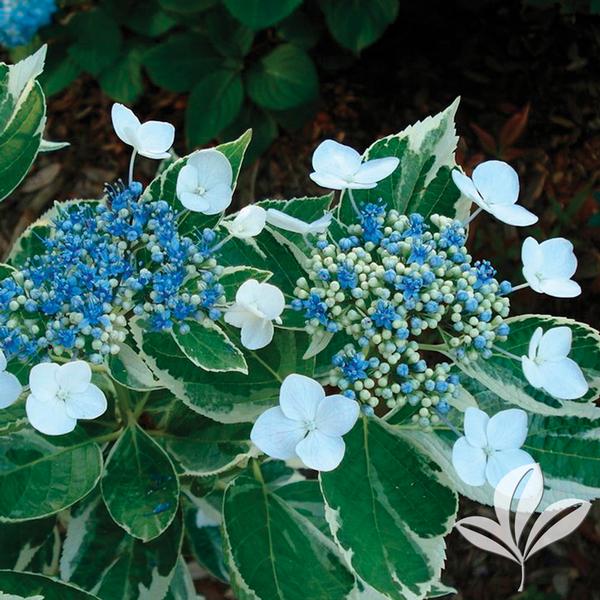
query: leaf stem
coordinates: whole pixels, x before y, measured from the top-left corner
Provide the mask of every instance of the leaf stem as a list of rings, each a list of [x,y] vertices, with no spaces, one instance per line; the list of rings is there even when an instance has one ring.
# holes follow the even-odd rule
[[[136,420],[131,410],[130,405],[130,395],[129,390],[125,387],[115,383],[115,386],[117,398],[117,402],[120,414],[123,421],[129,424],[133,423]]]

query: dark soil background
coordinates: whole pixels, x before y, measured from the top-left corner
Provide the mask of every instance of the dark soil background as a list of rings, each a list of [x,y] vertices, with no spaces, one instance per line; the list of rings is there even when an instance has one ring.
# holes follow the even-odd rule
[[[485,159],[499,158],[509,162],[521,173],[521,202],[541,217],[538,226],[524,230],[502,225],[485,214],[478,217],[472,230],[471,249],[477,258],[490,258],[502,277],[519,284],[520,245],[528,234],[540,240],[560,235],[574,242],[579,260],[578,278],[585,292],[576,300],[560,300],[523,291],[513,298],[514,313],[537,312],[569,316],[600,327],[600,225],[600,216],[600,155],[600,18],[584,14],[564,15],[555,7],[543,9],[523,6],[519,1],[485,2],[445,2],[429,0],[424,2],[402,2],[399,18],[379,42],[365,51],[358,60],[344,53],[327,38],[316,51],[323,93],[317,114],[302,130],[283,134],[266,154],[244,171],[237,196],[240,204],[267,197],[290,197],[319,191],[308,180],[312,150],[324,137],[334,137],[361,150],[377,138],[398,131],[417,120],[443,109],[459,94],[462,98],[458,116],[459,146],[458,161],[468,170]],[[48,100],[47,138],[72,142],[69,149],[40,157],[24,184],[0,207],[0,256],[5,255],[13,240],[55,200],[99,197],[104,184],[127,174],[128,149],[115,137],[110,122],[110,102],[91,79],[81,78],[67,91]],[[457,597],[467,600],[495,600],[517,597],[524,600],[582,600],[600,598],[600,505],[596,505],[580,529],[562,542],[551,545],[528,563],[527,592],[516,595],[520,574],[517,565],[474,548],[455,533],[449,536],[447,569],[443,580],[461,591]],[[176,124],[179,134],[175,148],[181,154],[185,153],[182,124],[186,98],[156,89],[148,81],[147,92],[135,108],[141,119],[160,118]],[[209,600],[232,597],[222,585],[203,579],[199,587]],[[149,181],[157,164],[140,160],[136,178]],[[461,515],[487,512],[469,502],[462,503]]]

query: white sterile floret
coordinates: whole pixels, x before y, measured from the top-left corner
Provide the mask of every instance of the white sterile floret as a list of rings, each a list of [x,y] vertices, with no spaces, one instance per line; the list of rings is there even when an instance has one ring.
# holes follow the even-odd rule
[[[118,137],[125,143],[133,147],[135,152],[150,159],[162,159],[169,158],[169,151],[174,142],[175,131],[174,126],[166,122],[156,121],[149,121],[142,124],[133,112],[122,104],[117,103],[112,106],[112,123]]]
[[[494,488],[504,476],[517,467],[536,462],[529,454],[521,449],[528,433],[527,414],[522,409],[510,409],[502,411],[490,418],[485,412],[470,406],[465,412],[464,425],[464,436],[459,438],[453,446],[452,463],[459,477],[467,484],[473,486],[482,486],[487,481]]]
[[[231,235],[240,239],[248,239],[259,235],[264,229],[266,222],[266,211],[261,207],[254,205],[248,205],[240,210],[233,220],[229,221],[224,221],[223,224],[228,230]]]
[[[285,307],[285,298],[280,289],[273,285],[266,283],[260,283],[254,279],[250,279],[240,286],[236,294],[236,300],[232,307],[228,309],[224,316],[226,322],[241,329],[241,341],[244,347],[253,350],[265,347],[271,342],[274,334],[273,320],[280,325],[281,321],[280,317]]]
[[[61,435],[73,431],[79,419],[95,419],[107,410],[107,400],[101,389],[91,383],[92,373],[89,364],[83,361],[75,361],[62,365],[51,363],[43,363],[33,367],[30,374],[29,383],[31,393],[26,400],[26,412],[31,425],[40,432],[49,435]]]
[[[271,208],[267,210],[266,219],[267,223],[273,226],[295,233],[303,235],[312,234],[317,234],[325,232],[330,225],[333,217],[332,213],[326,213],[320,218],[310,223],[301,220],[276,209]]]
[[[364,161],[360,154],[352,148],[332,140],[325,140],[316,149],[312,158],[312,164],[314,171],[310,174],[310,178],[319,185],[326,188],[338,190],[349,189],[370,189],[376,187],[377,183],[391,174],[399,166],[399,159],[395,157],[387,157]]]
[[[331,471],[341,463],[345,452],[345,444],[342,436],[349,432],[357,421],[360,410],[357,402],[342,395],[326,396],[324,389],[317,381],[299,374],[291,374],[283,382],[280,392],[280,406],[269,409],[262,414],[255,423],[251,433],[252,442],[264,453],[274,458],[286,460],[298,457],[307,467],[321,471]]]
[[[13,404],[18,399],[22,392],[22,387],[16,376],[11,373],[6,371],[7,365],[7,360],[2,350],[0,350],[0,409],[5,408]]]
[[[177,197],[184,207],[191,211],[212,215],[220,213],[226,210],[232,202],[233,188],[233,171],[230,162],[223,153],[215,149],[208,149],[195,152],[188,158],[187,164],[179,171],[176,188]]]
[[[519,180],[516,171],[509,165],[503,161],[491,160],[480,164],[474,169],[471,179],[457,170],[452,171],[452,177],[454,182],[464,196],[474,202],[482,209],[490,213],[501,221],[514,226],[527,226],[538,222],[538,217],[523,207],[517,204],[519,193]]]
[[[523,275],[532,289],[536,292],[562,298],[571,298],[581,294],[581,288],[577,282],[570,280],[577,268],[577,259],[573,251],[573,246],[571,242],[563,238],[555,238],[539,243],[531,237],[527,237],[522,246]]]
[[[530,341],[528,355],[522,357],[522,364],[524,375],[532,386],[543,390],[555,398],[563,400],[571,400],[580,398],[586,394],[589,388],[588,384],[579,365],[568,357],[572,344],[572,331],[567,325],[550,329],[544,333],[541,327],[536,329]]]

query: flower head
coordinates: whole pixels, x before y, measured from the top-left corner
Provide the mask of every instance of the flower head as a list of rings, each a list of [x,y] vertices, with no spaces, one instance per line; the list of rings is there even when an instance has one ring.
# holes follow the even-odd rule
[[[24,45],[30,42],[40,28],[50,23],[52,16],[57,9],[56,0],[4,0],[0,6],[0,44],[9,48]]]
[[[314,171],[310,174],[310,178],[319,185],[326,188],[338,190],[349,189],[370,189],[376,187],[377,183],[391,174],[398,167],[399,159],[395,157],[388,157],[364,161],[358,152],[352,148],[332,140],[325,140],[318,146],[313,155],[312,164]]]
[[[527,415],[522,409],[510,409],[502,411],[490,418],[486,413],[476,408],[470,407],[465,411],[464,426],[464,435],[455,442],[452,454],[453,465],[460,478],[469,485],[480,486],[487,481],[494,488],[504,476],[517,467],[536,462],[529,454],[521,449],[528,434]]]
[[[276,286],[266,283],[260,283],[254,279],[250,279],[240,286],[236,294],[236,300],[233,306],[227,310],[224,316],[225,321],[233,326],[241,328],[241,342],[246,348],[254,350],[267,346],[272,340],[274,333],[273,321],[280,323],[280,318],[285,306],[285,299],[282,292]]]
[[[133,147],[136,152],[142,156],[152,159],[163,159],[170,157],[169,150],[174,142],[175,129],[171,124],[159,121],[149,121],[142,124],[133,112],[122,104],[114,103],[112,109],[112,118],[113,126],[118,137],[125,143]]]
[[[310,223],[303,221],[276,209],[268,208],[266,216],[266,220],[268,224],[272,225],[285,230],[303,235],[312,234],[317,234],[325,232],[331,223],[333,216],[331,213],[326,213],[319,219]]]
[[[357,421],[360,410],[357,402],[342,395],[326,396],[324,389],[319,383],[303,375],[291,374],[283,382],[280,392],[280,406],[269,409],[258,418],[251,432],[251,439],[258,448],[271,457],[286,460],[299,457],[307,467],[321,471],[331,471],[341,463],[345,452],[345,445],[342,436],[349,432]]]
[[[573,251],[573,244],[564,238],[555,238],[539,243],[529,236],[524,242],[522,248],[523,275],[533,290],[539,293],[545,293],[552,296],[563,298],[577,297],[581,292],[580,285],[571,279],[577,268],[577,259]]]
[[[34,367],[30,373],[29,383],[31,392],[26,401],[26,410],[29,421],[34,428],[47,435],[61,435],[73,431],[79,419],[95,419],[107,410],[107,399],[101,389],[91,383],[92,372],[88,363],[81,361],[74,361],[61,366],[54,363],[42,363]]]
[[[495,160],[491,160],[480,164],[474,170],[471,179],[456,169],[452,173],[453,180],[461,193],[501,221],[511,225],[520,226],[528,226],[537,222],[539,218],[517,203],[519,192],[519,181],[517,173],[511,166],[504,162]]]
[[[0,408],[5,408],[11,405],[18,399],[22,392],[22,387],[16,376],[6,371],[7,365],[7,361],[4,352],[0,349]]]
[[[246,239],[254,237],[260,234],[264,229],[266,222],[266,211],[262,207],[254,205],[248,205],[241,209],[235,218],[231,221],[224,221],[223,224],[229,231],[231,235],[240,239]]]
[[[231,204],[233,192],[233,171],[230,162],[223,153],[215,149],[199,150],[192,154],[185,165],[179,173],[176,186],[177,196],[185,208],[194,212],[199,212],[210,215],[221,213]]]
[[[530,341],[528,355],[522,357],[522,364],[524,375],[532,386],[543,390],[555,398],[566,400],[571,400],[579,398],[585,395],[589,388],[588,384],[578,364],[567,356],[571,352],[572,338],[572,330],[568,327],[563,326],[553,328],[544,333],[541,327],[536,329]]]

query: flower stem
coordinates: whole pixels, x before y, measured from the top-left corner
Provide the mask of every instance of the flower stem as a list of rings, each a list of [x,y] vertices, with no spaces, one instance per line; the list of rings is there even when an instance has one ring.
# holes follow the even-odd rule
[[[483,209],[479,206],[469,217],[462,225],[465,227],[471,223],[481,212]]]
[[[137,155],[137,151],[134,147],[132,153],[129,166],[129,184],[131,184],[133,180],[133,176],[135,159]]]
[[[494,345],[492,348],[507,357],[517,361],[521,363],[521,357],[518,356],[499,347]]]
[[[517,286],[513,287],[509,293],[511,293],[525,288],[530,287],[530,284],[527,282],[524,283]]]
[[[439,344],[435,345],[429,344],[419,344],[419,350],[431,351],[434,352],[445,353],[449,351],[449,347],[445,344]]]
[[[349,188],[344,191],[347,191],[349,196],[350,201],[353,209],[356,215],[360,218],[361,214],[358,208],[354,198],[352,189]]]
[[[211,249],[211,252],[216,252],[225,244],[234,237],[233,236],[232,234],[229,234],[218,243]]]

